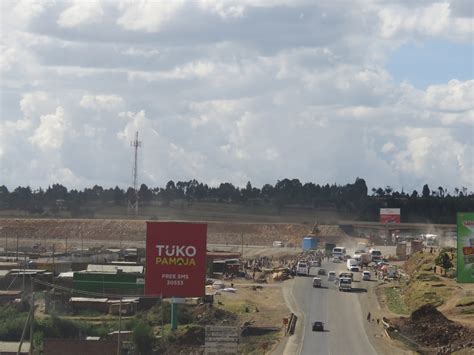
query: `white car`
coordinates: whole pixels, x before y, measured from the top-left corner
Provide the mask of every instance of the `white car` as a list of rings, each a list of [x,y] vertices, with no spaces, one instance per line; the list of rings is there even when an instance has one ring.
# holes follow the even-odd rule
[[[342,263],[342,260],[338,257],[334,257],[332,260],[333,263]]]
[[[336,277],[336,272],[334,271],[329,271],[328,274],[328,281],[334,281]]]
[[[370,271],[363,271],[362,275],[362,279],[366,281],[370,281],[371,279],[371,275]]]

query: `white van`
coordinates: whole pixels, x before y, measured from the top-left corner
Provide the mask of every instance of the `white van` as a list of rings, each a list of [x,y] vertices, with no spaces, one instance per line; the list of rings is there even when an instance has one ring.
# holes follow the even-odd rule
[[[298,262],[296,270],[296,274],[299,276],[305,276],[309,275],[309,265],[305,262]]]

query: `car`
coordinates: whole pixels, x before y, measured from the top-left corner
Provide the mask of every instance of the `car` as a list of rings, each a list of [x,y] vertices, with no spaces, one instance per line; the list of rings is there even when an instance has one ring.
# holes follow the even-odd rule
[[[318,275],[326,275],[327,271],[323,268],[320,268],[318,271]]]
[[[336,272],[334,271],[329,271],[328,274],[328,281],[334,281],[336,278]]]
[[[315,260],[311,261],[310,265],[312,266],[310,267],[321,267],[321,262],[318,260]]]
[[[332,260],[333,263],[342,263],[341,259],[337,257],[334,257]]]
[[[372,280],[371,279],[371,275],[370,271],[363,271],[362,275],[362,279],[366,281]]]
[[[319,287],[320,289],[321,285],[321,278],[317,277],[314,277],[313,280],[313,288]]]
[[[340,278],[347,277],[351,279],[352,281],[353,279],[353,273],[349,272],[340,272],[338,276]]]
[[[324,323],[319,321],[316,321],[312,323],[312,331],[319,331],[324,332]]]

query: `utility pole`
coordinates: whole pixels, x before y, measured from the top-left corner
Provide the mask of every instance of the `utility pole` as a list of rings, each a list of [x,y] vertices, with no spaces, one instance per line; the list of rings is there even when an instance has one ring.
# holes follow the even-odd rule
[[[19,236],[17,232],[16,234],[16,261],[20,260],[19,259]]]
[[[121,355],[121,326],[122,308],[122,298],[120,298],[119,309],[119,328],[117,340],[117,355]]]
[[[141,147],[141,141],[138,140],[138,130],[135,136],[135,140],[131,142],[131,146],[134,148],[134,155],[133,178],[133,192],[132,196],[128,196],[129,200],[128,201],[128,206],[127,208],[128,212],[133,211],[135,215],[138,215],[138,204],[139,200],[138,191],[138,184],[137,180],[138,170],[138,148]]]
[[[29,354],[32,355],[34,354],[34,343],[33,339],[34,331],[34,326],[35,314],[34,316],[35,308],[35,298],[34,287],[34,283],[33,279],[30,279],[31,281],[32,294],[31,307],[32,307],[31,314],[30,333],[30,349]]]

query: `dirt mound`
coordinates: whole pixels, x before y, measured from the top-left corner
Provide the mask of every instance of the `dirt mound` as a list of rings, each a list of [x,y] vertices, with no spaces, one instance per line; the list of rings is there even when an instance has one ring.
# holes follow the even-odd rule
[[[0,219],[0,226],[5,237],[13,241],[18,235],[21,245],[27,244],[31,246],[31,242],[42,244],[46,243],[50,247],[54,242],[62,243],[67,239],[70,246],[74,245],[74,241],[83,240],[95,241],[100,244],[107,245],[117,241],[130,242],[144,242],[146,233],[146,220],[68,219],[6,219]],[[208,243],[215,244],[240,244],[243,238],[244,244],[253,245],[272,245],[274,241],[282,241],[300,246],[303,237],[310,232],[310,225],[294,223],[252,223],[220,222],[208,222]],[[349,236],[336,225],[321,225],[317,236],[322,244],[327,241],[337,243]]]
[[[433,322],[437,323],[446,322],[450,322],[443,314],[436,309],[436,307],[430,304],[427,304],[422,306],[411,314],[411,320],[415,322],[421,321],[428,322]]]
[[[402,318],[393,320],[393,325],[403,334],[412,339],[419,344],[425,347],[448,350],[450,351],[462,348],[466,346],[473,346],[474,331],[448,319],[432,305],[427,304],[414,311],[409,318]]]
[[[216,307],[210,304],[203,304],[195,307],[194,311],[195,313],[196,319],[198,319],[197,323],[201,325],[206,325],[210,324],[219,325],[234,325],[237,321],[237,316],[233,313]]]

